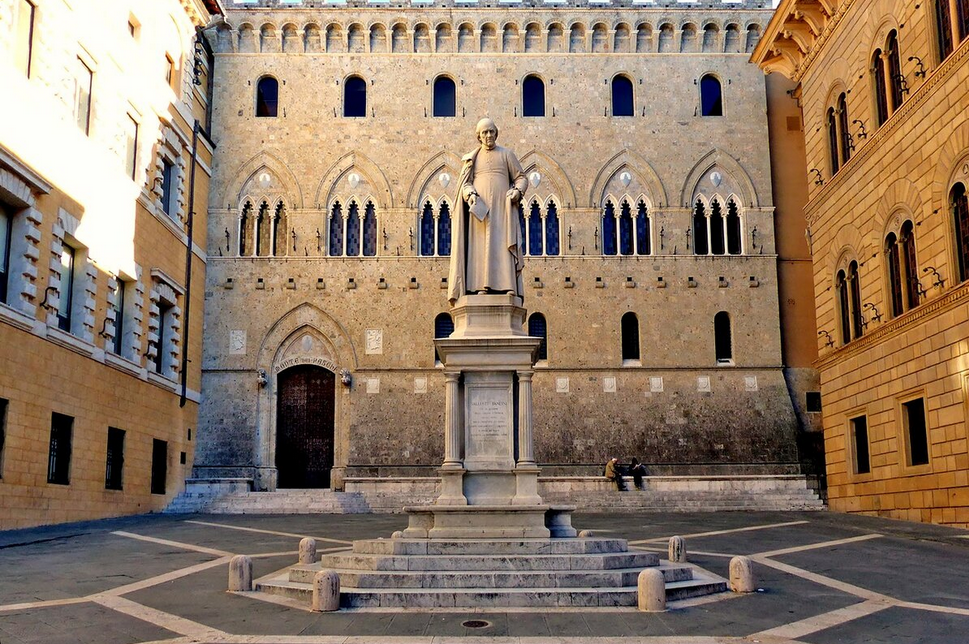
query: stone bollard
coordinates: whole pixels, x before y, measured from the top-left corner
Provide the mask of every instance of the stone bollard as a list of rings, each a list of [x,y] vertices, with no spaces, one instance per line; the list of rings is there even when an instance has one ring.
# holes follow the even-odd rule
[[[321,570],[315,575],[313,583],[312,610],[315,612],[325,612],[338,611],[340,604],[340,582],[338,574],[332,570]]]
[[[237,555],[232,557],[229,564],[228,587],[229,591],[239,591],[248,592],[253,590],[253,569],[251,557],[244,555]]]
[[[578,537],[581,538],[593,538],[595,533],[591,530],[583,530],[578,533]]]
[[[298,564],[312,564],[316,562],[316,554],[317,544],[315,539],[310,537],[305,537],[299,543]]]
[[[751,560],[747,557],[741,556],[731,558],[729,565],[729,581],[731,591],[738,593],[750,593],[755,591]]]
[[[668,558],[670,562],[681,563],[685,563],[687,560],[687,553],[685,541],[681,536],[674,536],[669,539],[668,554]]]
[[[666,600],[665,579],[663,574],[660,570],[653,568],[648,568],[639,573],[638,580],[638,608],[640,611],[655,612],[662,612],[666,610]]]

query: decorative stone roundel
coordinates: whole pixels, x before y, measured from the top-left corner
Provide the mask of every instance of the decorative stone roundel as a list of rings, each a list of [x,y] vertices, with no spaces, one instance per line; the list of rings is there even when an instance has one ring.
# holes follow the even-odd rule
[[[534,170],[529,176],[529,180],[533,188],[537,188],[540,185],[542,178],[541,174]]]
[[[358,185],[359,185],[360,181],[360,176],[356,173],[351,173],[348,177],[348,183],[351,190],[355,190]]]
[[[625,171],[621,173],[619,178],[624,187],[628,187],[631,182],[632,177],[629,172]]]
[[[715,171],[710,174],[710,181],[715,187],[719,187],[721,185],[723,178],[721,172]]]
[[[308,335],[304,335],[301,341],[301,347],[304,352],[308,353],[312,351],[315,345],[314,341],[312,337]]]
[[[439,182],[443,188],[447,188],[449,184],[451,179],[450,175],[446,172],[442,172],[438,178]]]
[[[257,179],[257,183],[259,187],[263,190],[269,189],[272,185],[272,177],[270,173],[266,172],[263,172],[258,175]]]

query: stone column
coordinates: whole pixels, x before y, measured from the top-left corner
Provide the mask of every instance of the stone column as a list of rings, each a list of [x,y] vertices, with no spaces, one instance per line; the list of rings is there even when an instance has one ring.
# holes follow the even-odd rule
[[[532,383],[533,371],[518,371],[519,385],[519,429],[518,433],[519,443],[517,463],[519,467],[535,467],[533,441],[532,402]]]
[[[459,469],[463,467],[461,459],[462,417],[463,412],[460,402],[459,372],[445,372],[446,405],[445,410],[445,458],[443,468],[455,468]]]

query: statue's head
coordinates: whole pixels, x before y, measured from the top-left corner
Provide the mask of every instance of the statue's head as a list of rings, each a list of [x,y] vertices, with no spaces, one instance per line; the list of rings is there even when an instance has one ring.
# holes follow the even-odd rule
[[[486,117],[478,121],[476,128],[476,137],[486,148],[491,149],[495,147],[498,133],[498,129],[493,120]]]

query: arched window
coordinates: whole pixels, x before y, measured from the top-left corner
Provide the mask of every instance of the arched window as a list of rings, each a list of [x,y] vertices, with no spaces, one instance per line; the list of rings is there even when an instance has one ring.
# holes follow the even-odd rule
[[[434,322],[434,339],[450,337],[454,330],[454,323],[450,314],[445,312],[437,315]],[[440,363],[441,361],[436,346],[435,349],[435,364]]]
[[[352,76],[346,79],[344,90],[344,117],[365,117],[367,113],[367,91],[366,82],[358,76]]]
[[[256,103],[256,109],[255,113],[256,117],[276,117],[278,109],[278,82],[274,77],[267,76],[260,79],[257,84]]]
[[[746,43],[746,53],[752,53],[760,38],[760,26],[756,24],[748,25]]]
[[[285,251],[286,247],[286,241],[284,237],[286,228],[286,214],[284,205],[281,201],[276,207],[272,223],[271,232],[271,249],[270,254],[273,256],[283,256],[287,254]]]
[[[741,224],[737,204],[732,198],[727,205],[726,229],[727,243],[727,253],[733,255],[742,254],[742,245]]]
[[[888,76],[889,88],[890,86],[891,108],[892,111],[898,110],[902,103],[903,99],[903,86],[905,79],[901,71],[900,56],[898,38],[897,32],[893,29],[889,34],[886,45],[886,51]]]
[[[850,158],[853,146],[848,126],[849,122],[847,108],[846,93],[842,92],[837,98],[835,106],[828,109],[826,120],[831,175],[833,176]]]
[[[949,4],[949,0],[934,0],[935,8],[936,36],[940,57],[940,61],[948,56],[953,50],[952,22]]]
[[[633,225],[631,207],[628,201],[624,199],[620,205],[620,211],[618,231],[619,233],[619,254],[624,255],[632,255],[634,250]]]
[[[848,126],[848,116],[846,100],[846,93],[840,93],[838,100],[837,107],[840,148],[842,161],[842,165],[849,160],[852,150],[852,143],[850,133]]]
[[[724,219],[720,202],[714,199],[711,203],[709,220],[711,253],[715,255],[721,255],[725,254],[725,240]]]
[[[721,311],[716,314],[714,319],[715,345],[715,356],[718,364],[727,364],[732,363],[733,358],[731,322],[728,312]]]
[[[840,167],[839,141],[837,120],[834,107],[830,107],[827,112],[826,125],[827,129],[829,153],[830,171],[832,176],[837,173]]]
[[[602,247],[604,255],[617,255],[617,243],[616,234],[617,230],[616,221],[615,208],[611,200],[607,200],[604,208],[602,220]]]
[[[958,276],[960,282],[969,279],[969,198],[965,183],[955,183],[950,193],[950,206],[955,227],[956,249],[958,260]]]
[[[343,228],[344,224],[341,204],[337,201],[332,205],[329,221],[329,256],[343,256]]]
[[[537,201],[533,201],[529,210],[529,215],[527,223],[528,245],[528,254],[534,256],[541,256],[543,253],[543,222],[541,214],[541,209]]]
[[[434,211],[433,206],[429,201],[426,202],[422,211],[420,222],[420,256],[435,256],[435,232]]]
[[[442,202],[439,209],[439,213],[437,225],[437,254],[441,256],[449,256],[451,252],[451,225],[452,225],[449,206],[446,202]]]
[[[238,252],[239,256],[248,256],[252,254],[251,236],[252,216],[252,203],[247,201],[244,206],[240,215],[238,241]]]
[[[613,78],[612,83],[612,116],[634,116],[633,85],[629,78],[620,75]]]
[[[921,294],[921,286],[918,276],[917,257],[915,243],[914,225],[912,221],[906,221],[903,225],[900,232],[902,275],[906,289],[906,308],[910,309],[919,305]]]
[[[888,272],[890,297],[891,301],[891,313],[892,317],[897,316],[904,312],[901,271],[900,252],[897,235],[893,232],[886,237],[885,244],[886,261]]]
[[[454,80],[445,76],[440,76],[434,81],[433,92],[433,117],[454,117],[456,113],[456,92]]]
[[[842,344],[846,344],[851,341],[850,302],[848,291],[848,282],[846,272],[842,270],[837,273],[836,282],[839,319],[839,324],[841,331]]]
[[[268,254],[268,241],[270,226],[269,206],[264,200],[258,211],[255,228],[255,256],[264,256]]]
[[[704,204],[698,199],[694,207],[693,223],[693,236],[694,254],[699,255],[705,255],[709,253],[707,221]]]
[[[640,342],[639,323],[636,314],[632,312],[626,312],[621,319],[621,348],[623,361],[640,361]]]
[[[701,116],[723,116],[723,111],[722,90],[720,81],[713,75],[707,74],[702,77],[700,81],[701,107]]]
[[[863,323],[860,284],[857,261],[852,261],[849,265],[847,274],[851,313],[851,320],[852,334],[854,338],[859,338],[863,333]]]
[[[560,251],[559,245],[560,233],[559,221],[556,204],[550,200],[547,205],[545,221],[546,247],[545,251],[547,255],[558,255]]]
[[[522,113],[524,117],[541,117],[545,116],[545,90],[544,83],[538,76],[530,75],[524,79],[522,87]]]
[[[876,49],[872,57],[870,70],[872,75],[873,93],[875,104],[875,109],[876,123],[880,126],[887,120],[889,115],[888,110],[887,87],[885,75],[885,71],[882,59],[882,53],[880,49]]]
[[[375,213],[375,207],[373,203],[368,201],[365,206],[363,222],[363,256],[375,256],[377,244],[377,225]]]
[[[528,336],[535,337],[542,339],[538,351],[537,360],[548,360],[547,330],[547,323],[545,317],[539,313],[533,313],[528,319]]]
[[[356,201],[350,201],[346,219],[346,256],[356,256],[360,255],[360,215],[358,205]]]
[[[649,212],[644,201],[640,200],[637,207],[636,226],[636,251],[638,255],[647,255],[651,254],[651,241],[650,237],[651,229]]]

